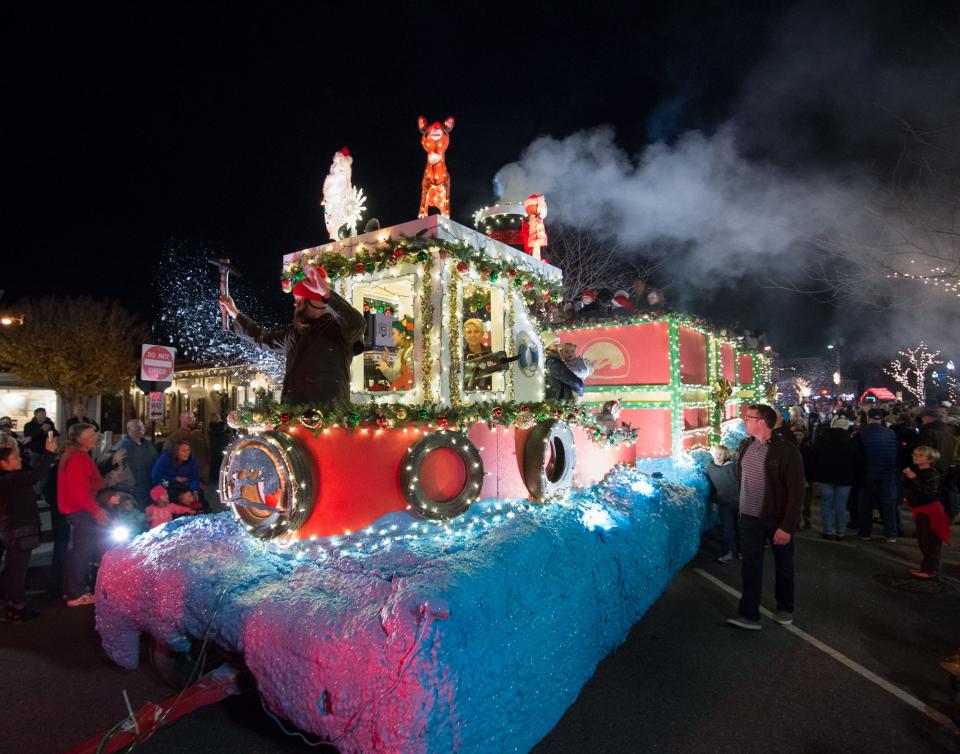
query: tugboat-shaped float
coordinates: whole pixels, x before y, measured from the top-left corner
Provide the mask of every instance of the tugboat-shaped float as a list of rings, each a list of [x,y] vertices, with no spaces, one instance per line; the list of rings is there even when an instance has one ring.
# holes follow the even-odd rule
[[[634,427],[607,433],[594,424],[592,405],[544,402],[544,338],[530,314],[529,304],[561,296],[562,270],[495,239],[436,215],[284,256],[282,274],[285,291],[304,276],[304,263],[323,268],[336,291],[364,313],[367,323],[362,353],[352,360],[350,405],[339,407],[248,407],[229,417],[233,425],[249,430],[228,448],[220,472],[220,497],[254,536],[296,540],[338,535],[365,528],[385,514],[406,509],[428,519],[447,519],[463,513],[477,498],[520,498],[543,501],[565,493],[573,484],[595,483],[619,463],[634,464],[639,455],[669,455],[691,444],[682,437],[684,425],[669,422],[671,417],[710,416],[702,425],[719,430],[719,422],[736,417],[736,396],[728,392],[716,408],[706,378],[724,375],[733,384],[734,344],[674,315],[652,315],[591,329],[628,352],[632,362],[656,365],[605,376],[605,362],[587,382],[588,400],[606,400],[614,390],[630,395],[626,408]],[[696,384],[685,384],[680,364],[700,361]]]

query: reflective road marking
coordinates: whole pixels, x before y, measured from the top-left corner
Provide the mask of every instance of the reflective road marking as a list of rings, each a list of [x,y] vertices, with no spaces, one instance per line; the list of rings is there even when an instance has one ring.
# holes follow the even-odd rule
[[[884,679],[853,660],[802,630],[791,624],[782,627],[852,670],[872,683],[924,714],[956,735],[960,734],[960,730],[947,716],[926,704],[914,696]],[[692,570],[717,587],[738,599],[742,594],[712,575],[698,568]],[[760,612],[769,619],[773,619],[773,613],[762,606]]]

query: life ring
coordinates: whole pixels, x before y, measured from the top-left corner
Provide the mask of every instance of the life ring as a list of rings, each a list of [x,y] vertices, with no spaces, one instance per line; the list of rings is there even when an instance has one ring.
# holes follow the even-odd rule
[[[307,521],[313,510],[318,489],[315,471],[304,448],[299,440],[284,432],[267,431],[262,433],[243,436],[235,440],[227,449],[221,466],[219,492],[221,501],[232,509],[235,517],[253,535],[267,540],[298,529]]]
[[[442,430],[426,434],[409,447],[400,467],[400,481],[402,491],[412,511],[423,518],[438,520],[447,520],[462,514],[479,495],[484,476],[484,469],[479,451],[467,437],[459,432]],[[431,454],[439,451],[451,451],[456,454],[463,465],[464,481],[461,489],[452,497],[446,498],[427,491],[421,478],[424,463]]]
[[[523,455],[524,480],[528,490],[535,500],[541,501],[547,498],[567,491],[572,485],[576,460],[574,438],[570,427],[563,421],[552,419],[536,425],[528,435]]]

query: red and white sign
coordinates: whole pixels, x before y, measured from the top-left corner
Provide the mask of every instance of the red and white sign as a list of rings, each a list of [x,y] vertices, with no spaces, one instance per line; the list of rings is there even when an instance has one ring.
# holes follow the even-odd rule
[[[148,406],[147,419],[152,421],[164,419],[164,392],[150,392],[148,395]]]
[[[167,346],[142,344],[141,379],[145,381],[153,381],[164,382],[170,380],[174,370],[175,348]]]

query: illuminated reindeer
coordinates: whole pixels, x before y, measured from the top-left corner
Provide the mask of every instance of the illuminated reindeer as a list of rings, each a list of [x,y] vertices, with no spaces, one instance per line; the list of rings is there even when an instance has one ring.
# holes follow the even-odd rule
[[[428,126],[425,118],[421,115],[418,119],[418,127],[422,135],[421,144],[427,155],[427,164],[423,175],[421,201],[418,217],[422,218],[427,216],[429,207],[436,207],[442,216],[450,217],[450,177],[446,168],[445,153],[449,145],[449,133],[454,126],[454,117],[449,117],[442,123],[436,122]]]

